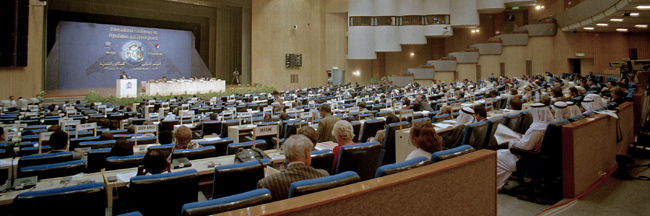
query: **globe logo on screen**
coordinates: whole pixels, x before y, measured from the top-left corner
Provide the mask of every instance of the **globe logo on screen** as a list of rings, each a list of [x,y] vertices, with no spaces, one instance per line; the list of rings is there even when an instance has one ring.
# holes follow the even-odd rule
[[[122,46],[122,50],[121,55],[122,59],[127,63],[131,65],[137,65],[141,64],[144,60],[146,56],[146,51],[143,45],[140,41],[129,41]]]

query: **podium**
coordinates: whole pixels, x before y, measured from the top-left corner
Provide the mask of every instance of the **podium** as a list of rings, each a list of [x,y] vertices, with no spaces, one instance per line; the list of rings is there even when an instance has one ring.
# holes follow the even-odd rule
[[[137,97],[137,79],[117,79],[116,82],[116,97],[119,98],[133,97]]]

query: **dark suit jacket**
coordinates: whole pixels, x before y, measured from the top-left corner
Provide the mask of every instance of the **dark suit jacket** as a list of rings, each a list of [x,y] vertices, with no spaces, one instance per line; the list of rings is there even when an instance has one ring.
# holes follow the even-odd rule
[[[288,198],[288,195],[291,183],[298,181],[319,178],[329,176],[329,174],[327,171],[320,169],[315,169],[311,167],[305,165],[304,163],[299,162],[297,163],[292,163],[282,172],[271,175],[266,177],[262,179],[258,182],[257,188],[267,188],[271,193],[272,197],[274,201],[280,200]]]
[[[433,112],[433,110],[429,103],[426,101],[421,101],[413,103],[412,102],[412,106],[414,110],[415,111],[425,111]]]
[[[335,117],[330,114],[329,114],[320,120],[318,126],[317,131],[319,136],[318,141],[319,142],[324,142],[331,141],[335,142],[336,140],[335,141],[336,138],[332,135],[333,127],[336,122],[340,120],[339,118]]]

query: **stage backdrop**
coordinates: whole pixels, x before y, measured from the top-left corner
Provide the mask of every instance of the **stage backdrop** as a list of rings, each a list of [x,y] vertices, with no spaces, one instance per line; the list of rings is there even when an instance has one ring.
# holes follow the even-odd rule
[[[192,76],[193,36],[191,32],[186,31],[113,25],[73,22],[61,22],[59,28],[58,47],[59,51],[58,78],[58,89],[96,88],[110,88],[115,87],[115,80],[119,78],[123,71],[128,75],[140,81],[152,79],[159,79],[166,75],[167,79],[184,77],[188,78]]]

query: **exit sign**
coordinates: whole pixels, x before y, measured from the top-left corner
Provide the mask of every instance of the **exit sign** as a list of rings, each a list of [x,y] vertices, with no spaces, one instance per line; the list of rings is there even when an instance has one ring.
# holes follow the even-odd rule
[[[519,6],[516,6],[512,7],[512,10],[518,10],[519,8]]]
[[[585,53],[576,53],[576,55],[575,53],[576,57],[584,57],[585,55]]]

